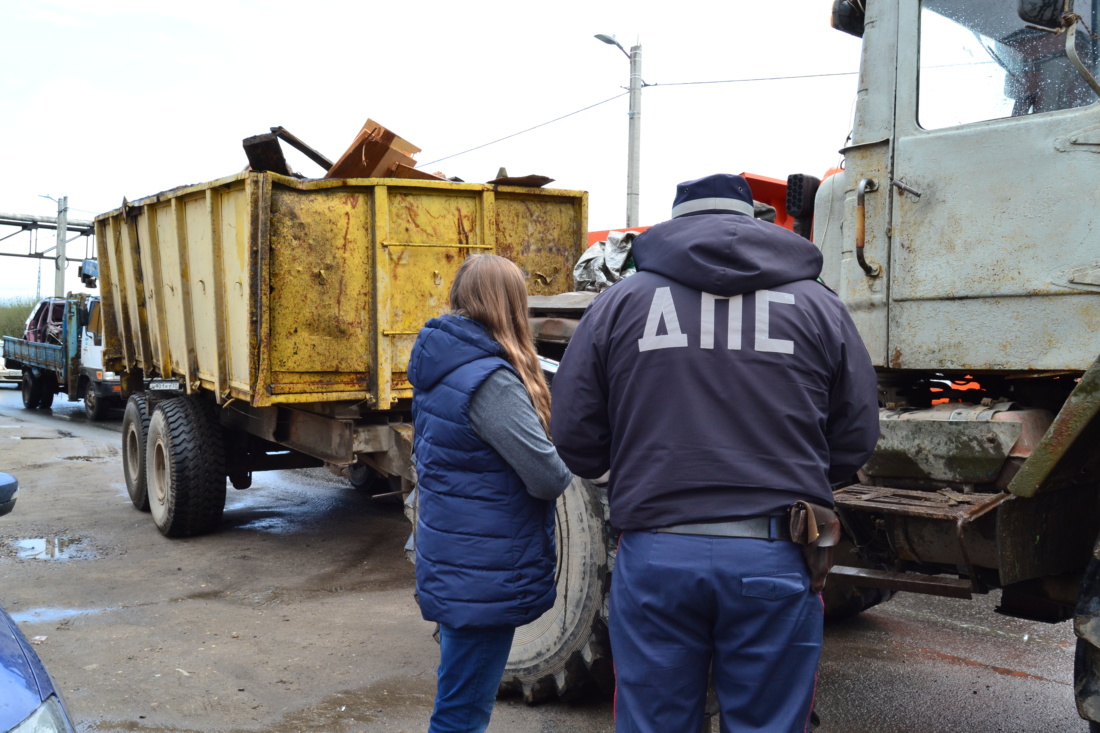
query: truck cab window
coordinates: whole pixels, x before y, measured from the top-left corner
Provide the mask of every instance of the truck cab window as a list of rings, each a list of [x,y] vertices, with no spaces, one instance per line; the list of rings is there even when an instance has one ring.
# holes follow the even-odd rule
[[[93,337],[93,341],[97,345],[101,344],[101,312],[98,300],[92,300],[88,306],[88,322],[86,328],[87,333]]]
[[[1065,54],[1066,36],[1030,27],[1017,16],[1018,0],[983,0],[961,3],[951,0],[925,0],[921,3],[919,61],[918,121],[922,128],[934,129],[994,119],[1028,115],[1088,105],[1096,102],[1098,98]],[[1078,28],[1076,50],[1083,63],[1096,75],[1098,64],[1097,44],[1083,28]],[[1100,0],[1077,0],[1075,9],[1089,29],[1095,29]]]

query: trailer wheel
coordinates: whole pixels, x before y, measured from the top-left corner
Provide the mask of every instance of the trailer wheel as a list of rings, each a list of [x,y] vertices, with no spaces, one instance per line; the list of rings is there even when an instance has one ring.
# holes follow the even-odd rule
[[[150,419],[146,455],[147,483],[150,511],[159,530],[167,537],[182,537],[203,534],[216,529],[220,523],[226,499],[226,482],[224,450],[221,427],[209,404],[200,398],[188,396],[167,400],[157,405]]]
[[[576,477],[556,504],[557,568],[557,596],[554,606],[537,620],[517,629],[501,685],[502,692],[520,692],[529,704],[556,697],[569,701],[594,688],[610,691],[613,687],[613,675],[607,631],[607,596],[610,586],[609,554],[613,556],[615,543],[609,541],[606,493],[604,487]]]
[[[351,487],[372,497],[384,494],[399,494],[401,490],[401,479],[397,476],[384,476],[368,466],[364,465],[352,465],[348,471],[348,479]]]
[[[42,397],[42,383],[41,379],[35,376],[29,369],[25,369],[22,374],[21,385],[22,400],[25,409],[36,409]]]
[[[147,489],[146,454],[150,417],[148,400],[145,394],[132,394],[126,404],[122,424],[122,460],[127,490],[133,504],[140,511],[149,511],[150,507]],[[87,400],[84,407],[87,411]]]
[[[84,396],[84,407],[86,415],[89,421],[97,422],[103,420],[106,416],[109,410],[108,399],[99,397],[96,393],[95,385],[91,380],[87,380],[85,385]]]

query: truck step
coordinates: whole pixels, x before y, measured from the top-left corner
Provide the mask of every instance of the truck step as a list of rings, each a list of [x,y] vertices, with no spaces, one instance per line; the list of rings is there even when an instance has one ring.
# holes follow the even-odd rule
[[[969,580],[927,575],[916,573],[908,573],[844,566],[835,566],[830,569],[828,579],[837,582],[846,582],[865,587],[882,588],[964,599],[972,599],[972,585]]]
[[[893,514],[943,520],[968,522],[1004,501],[1011,495],[1000,493],[974,493],[966,494],[945,489],[933,492],[869,486],[856,484],[834,492],[834,499],[839,510],[847,510]]]

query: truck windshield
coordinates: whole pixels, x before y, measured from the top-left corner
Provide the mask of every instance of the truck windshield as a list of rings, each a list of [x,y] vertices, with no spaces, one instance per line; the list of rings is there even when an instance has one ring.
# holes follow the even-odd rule
[[[1094,104],[1098,98],[1065,54],[1066,36],[1029,27],[1017,15],[1018,0],[975,0],[967,3],[956,0],[922,0],[920,20],[918,122],[924,129],[934,129],[999,118],[1022,116]],[[1097,44],[1082,27],[1078,26],[1076,49],[1081,61],[1097,76]],[[1089,30],[1095,31],[1100,0],[1076,0],[1075,9]]]

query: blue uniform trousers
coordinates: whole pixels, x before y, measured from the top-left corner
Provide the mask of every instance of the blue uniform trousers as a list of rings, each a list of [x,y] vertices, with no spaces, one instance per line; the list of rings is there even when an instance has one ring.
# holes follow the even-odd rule
[[[823,608],[820,595],[810,591],[809,575],[799,547],[790,542],[635,531],[622,534],[612,580],[609,627],[616,672],[616,732],[621,733],[692,733],[701,729],[709,673],[712,667],[724,733],[808,731],[823,633]]]
[[[437,693],[428,733],[480,733],[487,728],[498,689],[510,651],[515,631],[515,627],[451,628],[440,624],[440,664],[438,670]]]

